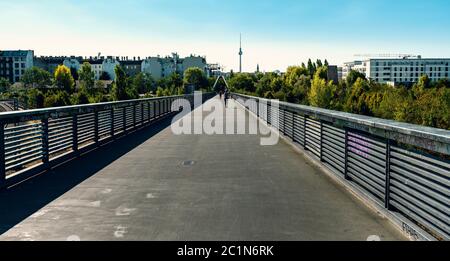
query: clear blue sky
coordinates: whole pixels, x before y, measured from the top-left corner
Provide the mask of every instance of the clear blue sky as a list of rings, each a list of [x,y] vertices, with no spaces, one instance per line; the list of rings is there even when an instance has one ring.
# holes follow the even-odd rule
[[[425,57],[450,57],[450,1],[446,0],[261,0],[132,0],[125,1],[105,0],[0,0],[0,22],[2,26],[0,49],[34,49],[37,54],[96,55],[99,51],[106,55],[140,56],[167,55],[174,51],[184,55],[195,54],[207,56],[209,62],[217,62],[225,65],[227,70],[238,68],[238,50],[239,32],[243,33],[244,70],[254,71],[258,62],[263,70],[284,70],[289,65],[298,64],[309,58],[326,58],[332,63],[338,64],[355,59],[354,53],[403,53],[420,54]]]

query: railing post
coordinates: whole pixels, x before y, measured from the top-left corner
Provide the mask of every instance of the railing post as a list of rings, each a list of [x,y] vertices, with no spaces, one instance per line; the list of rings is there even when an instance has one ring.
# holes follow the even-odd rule
[[[115,120],[114,119],[114,108],[111,108],[110,113],[111,120],[110,131],[111,138],[114,139],[115,134],[114,131]]]
[[[295,118],[296,112],[292,112],[292,120],[293,118],[292,123],[292,140],[294,143],[297,142],[295,134],[296,127],[295,122]]]
[[[133,129],[136,128],[136,104],[134,103],[132,107],[133,109]]]
[[[77,118],[77,114],[74,114],[72,117],[72,149],[76,155],[77,153],[78,155],[78,129]]]
[[[385,177],[385,208],[389,210],[391,208],[389,200],[390,198],[390,160],[391,142],[388,138],[386,141],[386,163],[385,172],[386,170]]]
[[[350,180],[350,178],[348,174],[348,130],[349,129],[345,128],[345,145],[344,162],[344,177],[346,180]]]
[[[303,135],[304,133],[303,138],[303,146],[304,150],[307,150],[307,120],[308,116],[307,115],[303,115],[304,119],[303,126]]]
[[[296,114],[293,110],[292,113],[292,139],[294,143],[295,141],[295,116]]]
[[[144,116],[144,103],[142,102],[140,103],[141,113],[141,119],[140,121],[141,125],[144,125],[144,119],[145,121]]]
[[[323,123],[324,122],[320,121],[320,161],[323,162]]]
[[[148,113],[147,123],[148,121],[148,124],[151,120],[151,102],[148,102],[147,104],[148,110],[147,114]]]
[[[46,169],[48,167],[49,163],[49,133],[48,118],[50,118],[46,115],[45,114],[45,118],[41,120],[42,124],[42,161]]]
[[[0,166],[0,188],[2,188],[5,186],[6,180],[5,158],[5,138],[4,134],[5,124],[4,122],[0,122]]]
[[[98,147],[99,137],[99,114],[97,109],[94,109],[94,142]]]

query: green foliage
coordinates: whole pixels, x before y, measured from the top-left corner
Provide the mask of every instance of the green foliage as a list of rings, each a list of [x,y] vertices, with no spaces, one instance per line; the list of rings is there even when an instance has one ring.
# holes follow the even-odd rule
[[[158,87],[156,92],[156,96],[159,97],[163,97],[164,95],[164,89],[162,87]]]
[[[128,99],[127,91],[128,83],[127,75],[123,69],[120,65],[116,65],[115,70],[116,78],[113,84],[112,91],[111,95],[113,100],[116,101],[124,100]]]
[[[51,74],[47,71],[37,67],[34,67],[27,69],[22,76],[21,80],[24,84],[27,87],[40,88],[44,88],[51,85],[52,83],[52,78]]]
[[[365,80],[366,78],[364,74],[354,70],[351,70],[348,74],[346,80],[347,84],[350,86],[351,86],[356,82],[358,78],[364,79]]]
[[[70,68],[70,72],[72,76],[75,81],[79,80],[79,75],[77,70],[75,69],[77,68],[71,67]]]
[[[0,77],[0,93],[2,93],[6,91],[10,88],[11,84],[10,83],[7,79],[3,78]]]
[[[89,91],[94,88],[95,80],[95,76],[94,71],[92,71],[91,65],[87,62],[85,62],[81,67],[78,73],[79,77],[80,84],[80,88],[84,88],[84,89]]]
[[[308,70],[305,68],[298,66],[290,66],[289,68],[288,66],[285,76],[285,84],[288,86],[293,87],[301,77],[308,76]]]
[[[274,73],[268,73],[252,75],[246,74],[236,74],[228,81],[233,91],[256,96],[331,109],[336,110],[341,110],[354,113],[422,125],[446,129],[450,129],[450,82],[447,78],[433,83],[426,75],[422,76],[417,83],[410,88],[402,87],[395,87],[368,81],[363,74],[356,71],[351,71],[346,80],[336,85],[331,82],[327,82],[327,72],[328,60],[323,63],[318,59],[314,64],[310,59],[307,65],[289,67],[284,75],[280,76]],[[310,77],[312,71],[314,77]]]
[[[345,111],[352,113],[361,114],[366,114],[370,111],[366,102],[366,93],[369,89],[369,85],[366,81],[361,78],[357,78],[356,82],[353,85],[350,90],[350,92],[347,97],[346,102],[344,107]]]
[[[141,72],[134,76],[132,80],[132,84],[137,92],[139,93],[137,94],[145,94],[154,91],[155,87],[155,82],[153,78],[150,74],[144,73]]]
[[[74,90],[74,85],[75,83],[69,68],[63,65],[59,65],[55,71],[54,77],[55,79],[55,85],[59,88],[71,94]]]
[[[107,72],[103,71],[100,76],[99,79],[100,80],[107,81],[111,80],[111,78],[109,74]]]
[[[28,108],[42,108],[44,107],[44,103],[45,97],[42,91],[38,90],[40,89],[33,88],[28,91],[27,98],[27,104]]]
[[[206,88],[208,85],[208,80],[203,70],[199,68],[196,67],[192,67],[187,69],[184,73],[183,83],[186,89],[189,86],[193,86],[194,90],[198,90]]]
[[[51,92],[47,93],[47,95],[44,100],[44,107],[57,107],[71,105],[71,102],[69,94],[66,91],[62,90],[57,90],[59,91]]]
[[[322,78],[323,70],[319,69],[314,76],[311,85],[311,89],[310,89],[308,98],[311,106],[319,107],[323,108],[332,109],[334,105],[333,102],[334,95],[336,90],[336,86],[331,82],[333,81],[328,82]]]
[[[254,80],[253,79],[249,74],[245,73],[238,73],[234,75],[234,77],[229,80],[229,84],[231,89],[234,90],[242,90],[249,93],[255,92],[256,89]]]

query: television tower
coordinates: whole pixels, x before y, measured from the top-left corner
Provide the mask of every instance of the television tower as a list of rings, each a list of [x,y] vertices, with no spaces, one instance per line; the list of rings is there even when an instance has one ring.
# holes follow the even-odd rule
[[[239,56],[239,72],[242,73],[242,57],[243,53],[242,48],[242,38],[240,33],[240,41]]]

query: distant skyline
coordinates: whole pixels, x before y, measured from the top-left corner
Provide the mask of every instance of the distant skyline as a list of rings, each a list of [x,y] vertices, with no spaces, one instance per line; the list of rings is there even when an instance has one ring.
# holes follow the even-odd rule
[[[262,71],[285,70],[287,66],[300,64],[308,59],[326,59],[333,65],[357,59],[353,54],[380,53],[397,53],[416,54],[431,58],[450,57],[450,18],[450,0],[398,0],[394,1],[382,0],[319,0],[311,1],[289,0],[179,0],[133,0],[125,1],[103,0],[90,1],[86,0],[0,0],[0,21],[1,27],[0,50],[11,49],[34,49],[36,55],[68,55],[95,56],[101,51],[102,55],[127,56],[165,56],[177,51],[182,56],[193,54],[206,56],[209,63],[218,63],[224,65],[226,70],[239,71],[239,34],[242,33],[243,71],[255,71],[258,63]]]

